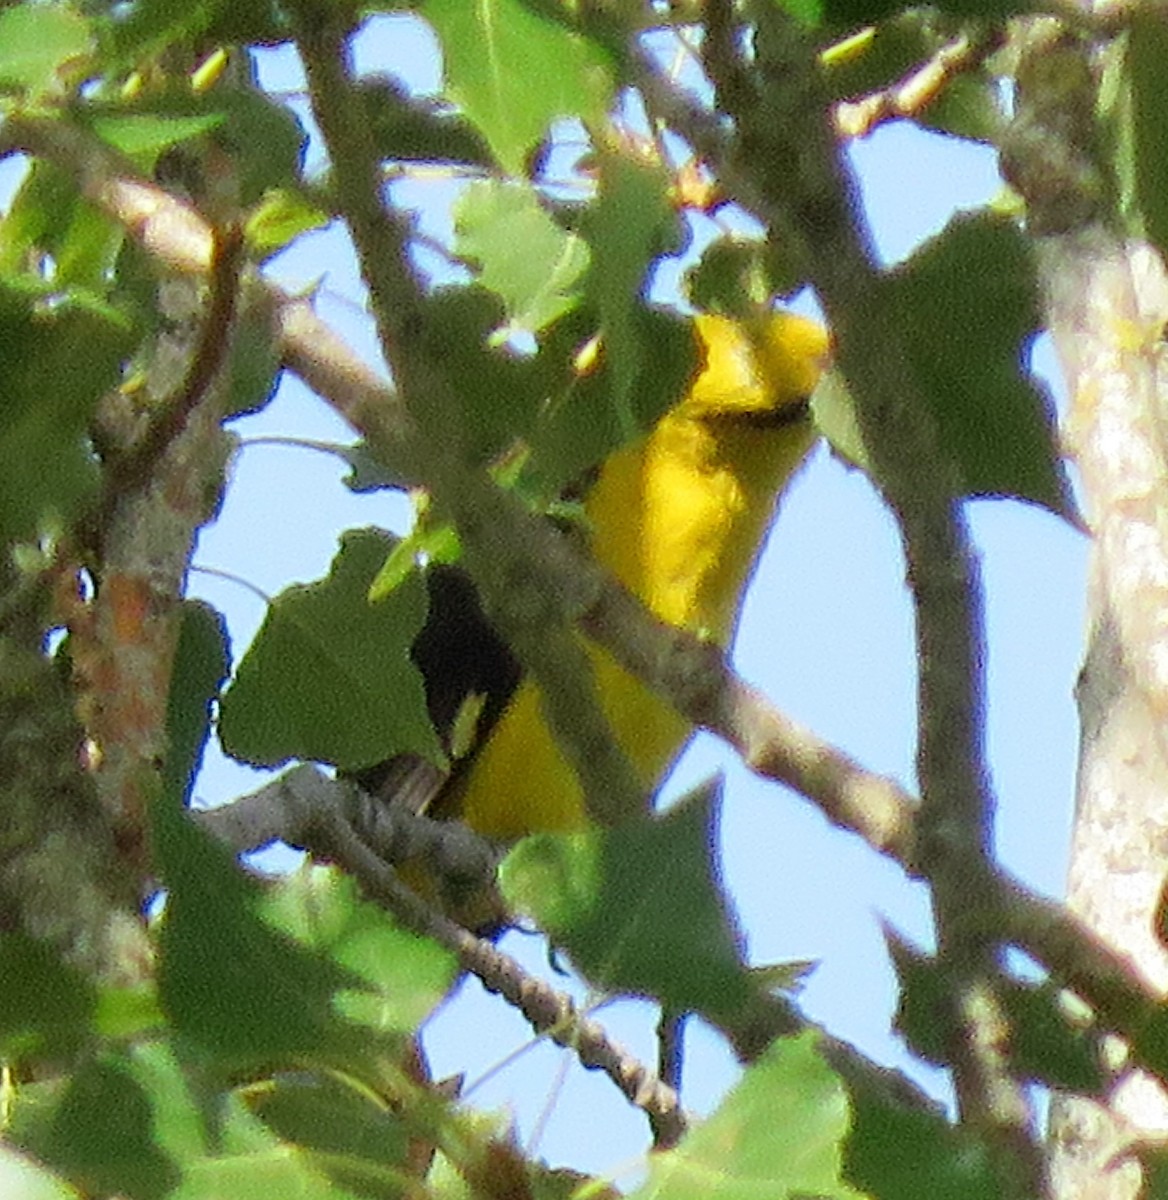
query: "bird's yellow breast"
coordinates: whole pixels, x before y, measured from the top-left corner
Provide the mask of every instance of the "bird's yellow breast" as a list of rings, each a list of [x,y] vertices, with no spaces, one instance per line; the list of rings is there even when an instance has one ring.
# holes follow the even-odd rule
[[[789,314],[775,314],[754,338],[727,317],[698,317],[695,324],[706,360],[689,393],[647,436],[615,452],[604,465],[584,507],[594,556],[662,620],[725,644],[731,635],[744,590],[779,494],[812,445],[814,434],[809,417],[799,408],[787,422],[783,412],[802,402],[813,388],[827,351],[826,333],[817,324]],[[568,831],[587,823],[580,785],[543,721],[538,688],[529,681],[522,683],[469,772],[460,808],[465,822],[486,835],[509,840],[537,831]],[[648,793],[655,788],[681,749],[691,727],[676,711],[619,667],[605,651],[586,641],[599,699],[616,737]]]

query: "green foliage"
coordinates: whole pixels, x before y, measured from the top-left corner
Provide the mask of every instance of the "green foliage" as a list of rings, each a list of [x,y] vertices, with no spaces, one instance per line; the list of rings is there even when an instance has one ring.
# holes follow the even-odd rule
[[[26,4],[6,6],[0,13],[0,90],[14,90],[33,100],[64,92],[73,75],[85,63],[93,49],[93,35],[88,21],[70,5],[60,3]]]
[[[355,770],[399,753],[414,752],[440,762],[442,753],[426,714],[420,676],[409,658],[409,649],[425,618],[426,599],[421,577],[408,578],[376,604],[369,599],[369,587],[392,547],[387,535],[368,529],[346,533],[327,580],[289,588],[272,602],[264,623],[222,699],[218,733],[226,750],[243,761],[273,766],[293,758],[312,759]]]
[[[955,218],[941,235],[926,244],[886,278],[886,296],[900,317],[900,331],[916,376],[935,418],[942,447],[954,467],[957,496],[1011,496],[1038,504],[1069,518],[1074,512],[1056,445],[1052,409],[1038,383],[1020,374],[1021,360],[1038,326],[1037,294],[1029,246],[1013,221],[987,212]],[[817,422],[838,451],[865,468],[869,461],[846,393],[837,379],[814,398]]]
[[[525,159],[556,118],[576,117],[587,120],[602,118],[611,95],[612,81],[608,61],[596,45],[573,35],[534,12],[519,0],[490,0],[471,6],[459,0],[423,0],[418,10],[439,35],[443,47],[448,95],[481,131],[501,165],[509,172],[521,175]]]
[[[849,1105],[846,1087],[820,1055],[818,1033],[810,1032],[778,1042],[744,1074],[718,1111],[676,1149],[654,1157],[648,1182],[632,1194],[635,1200],[757,1200],[777,1196],[813,1196],[831,1200],[862,1200],[842,1175],[842,1144],[849,1127]]]
[[[91,983],[78,971],[63,964],[47,945],[19,933],[0,934],[0,978],[6,982],[0,993],[0,1053],[7,1062],[19,1062],[47,1053],[74,1053],[89,1039],[96,1006],[96,995]]]
[[[533,190],[518,184],[484,181],[468,187],[455,206],[456,253],[477,268],[479,283],[502,298],[509,317],[499,336],[520,332],[538,333],[578,303],[578,285],[588,265],[588,248],[580,237],[561,228],[539,203]]]
[[[41,304],[29,289],[0,280],[0,459],[5,465],[0,477],[0,536],[8,545],[60,526],[74,518],[95,495],[100,477],[87,439],[98,398],[117,383],[120,367],[133,343],[131,327],[121,315],[77,293],[63,295],[50,304]],[[45,365],[53,365],[52,387],[46,386]]]
[[[717,843],[718,790],[711,786],[686,798],[653,821],[615,829],[570,835],[542,835],[523,840],[502,867],[502,887],[509,904],[534,918],[558,946],[565,949],[583,975],[601,989],[652,996],[674,1011],[699,1011],[716,1019],[731,1020],[749,1001],[755,985],[743,961],[741,943],[712,852]]]

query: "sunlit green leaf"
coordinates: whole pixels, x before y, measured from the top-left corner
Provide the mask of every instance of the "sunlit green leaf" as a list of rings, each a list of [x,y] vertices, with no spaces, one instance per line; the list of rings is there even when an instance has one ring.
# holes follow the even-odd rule
[[[524,185],[492,182],[475,183],[464,192],[455,206],[456,253],[479,267],[478,283],[498,294],[505,304],[509,319],[507,331],[538,332],[578,302],[577,287],[588,264],[588,248],[582,239],[559,226]]]
[[[819,1054],[819,1033],[810,1031],[798,1036],[779,1040],[748,1070],[717,1111],[692,1132],[675,1149],[653,1156],[649,1180],[632,1194],[631,1200],[768,1200],[775,1197],[815,1197],[819,1200],[863,1200],[842,1178],[842,1143],[850,1127],[848,1094],[840,1079]]]
[[[94,47],[89,22],[70,5],[62,3],[23,3],[0,9],[0,88],[14,88],[36,96],[61,90],[72,65],[89,55]]]
[[[551,122],[559,117],[601,118],[611,96],[612,82],[609,63],[597,46],[539,15],[518,0],[484,0],[470,5],[464,0],[423,0],[418,10],[439,35],[443,49],[448,94],[483,133],[503,167],[516,174],[522,173],[525,156],[545,134]]]

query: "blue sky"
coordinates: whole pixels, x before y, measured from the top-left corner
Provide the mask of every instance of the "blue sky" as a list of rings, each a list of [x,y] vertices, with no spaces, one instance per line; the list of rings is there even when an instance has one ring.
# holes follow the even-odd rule
[[[867,481],[819,449],[790,490],[750,593],[735,654],[738,667],[785,710],[874,769],[913,787],[915,669],[911,617],[896,531]],[[905,1067],[940,1096],[946,1094],[940,1076],[910,1061],[888,1029],[895,997],[880,923],[928,942],[927,897],[853,838],[834,832],[804,800],[751,777],[715,739],[702,735],[685,756],[669,789],[674,794],[720,770],[726,778],[722,847],[725,871],[756,961],[819,960],[803,995],[806,1012],[881,1061]],[[999,803],[997,842],[1005,864],[1048,894],[1061,891],[1071,816],[1076,729],[1071,693],[1082,643],[1086,540],[1049,514],[1016,502],[979,500],[966,506],[986,586],[989,756]],[[267,594],[325,573],[342,529],[372,523],[400,529],[409,518],[405,500],[385,494],[357,497],[344,490],[338,460],[301,448],[257,442],[266,435],[348,441],[350,431],[296,380],[288,379],[269,408],[235,426],[243,441],[222,515],[200,538],[196,564],[243,577]],[[599,1173],[635,1168],[645,1147],[645,1124],[605,1081],[550,1045],[531,1046],[529,1029],[505,1005],[470,984],[432,1020],[425,1039],[437,1076],[465,1071],[475,1104],[512,1112],[522,1136],[552,1162]],[[850,150],[880,253],[888,263],[902,258],[957,210],[986,202],[1001,188],[991,151],[893,124]],[[377,353],[352,255],[341,233],[310,234],[277,264],[281,281],[301,288],[320,284],[319,310],[374,362]],[[361,69],[391,71],[427,91],[437,87],[441,72],[433,41],[416,20],[398,16],[378,19],[359,44]],[[718,1037],[695,1027],[688,1038],[684,1101],[697,1111],[712,1108],[736,1074]],[[195,572],[189,590],[225,611],[238,656],[263,619],[263,605],[252,592],[219,576]],[[195,791],[203,802],[219,804],[255,786],[257,774],[211,753]],[[640,1005],[624,1002],[606,1007],[603,1018],[619,1039],[652,1061],[652,1016]],[[444,228],[450,188],[433,183],[398,187],[394,198],[417,208],[433,229]],[[293,57],[280,51],[261,57],[261,80],[280,91],[301,87]],[[505,947],[545,973],[545,954],[536,940],[512,935]],[[1040,341],[1035,360],[1049,375],[1051,358]]]

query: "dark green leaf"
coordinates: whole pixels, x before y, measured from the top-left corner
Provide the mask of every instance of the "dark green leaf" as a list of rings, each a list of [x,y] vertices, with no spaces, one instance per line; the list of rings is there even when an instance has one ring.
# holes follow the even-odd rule
[[[232,417],[254,414],[263,409],[274,395],[278,383],[281,360],[272,335],[270,318],[257,307],[245,307],[232,326],[230,349],[223,367],[226,387],[225,414]]]
[[[531,914],[590,981],[609,990],[650,995],[676,1011],[700,1011],[714,1018],[731,1019],[744,1010],[757,988],[743,961],[741,944],[715,864],[717,791],[706,787],[652,821],[572,835],[544,835],[523,840],[503,863],[502,884],[507,901],[520,911]]]
[[[1129,85],[1135,193],[1135,200],[1145,236],[1163,253],[1168,253],[1168,123],[1165,119],[1168,91],[1164,67],[1168,50],[1168,26],[1159,12],[1135,13],[1129,28],[1126,65]]]
[[[936,421],[942,445],[957,470],[959,496],[1010,496],[1039,504],[1067,518],[1074,513],[1057,447],[1051,404],[1036,382],[1022,375],[1022,358],[1040,322],[1033,263],[1025,238],[1011,220],[988,213],[958,217],[887,279],[888,301],[900,314],[900,332],[916,377]],[[850,410],[850,399],[836,380],[835,390],[814,397],[818,425],[840,451],[867,469],[869,463]]]
[[[602,118],[611,97],[612,82],[609,62],[597,46],[535,13],[518,0],[487,0],[471,5],[462,0],[423,0],[418,11],[434,28],[442,43],[448,94],[483,133],[500,163],[513,174],[522,174],[525,157],[557,117]]]
[[[1004,1008],[1011,1024],[1010,1053],[1011,1065],[1017,1076],[1023,1080],[1035,1081],[1060,1090],[1085,1094],[1097,1094],[1104,1084],[1098,1033],[1078,1027],[1071,1022],[1060,1000],[1061,989],[1051,984],[1029,985],[1010,983],[1003,991]]]
[[[631,1195],[632,1200],[762,1200],[781,1197],[827,1200],[863,1200],[843,1179],[841,1144],[849,1131],[849,1099],[841,1080],[819,1054],[819,1033],[812,1031],[776,1042],[745,1074],[716,1112],[690,1133],[677,1148],[653,1156],[648,1182]]]
[[[509,320],[504,332],[523,331],[537,333],[578,303],[578,285],[588,265],[588,247],[580,237],[562,229],[539,203],[532,189],[521,184],[486,181],[467,187],[454,208],[455,252],[478,267],[478,282],[502,298]]]
[[[83,1066],[73,1077],[57,1109],[42,1152],[46,1160],[76,1181],[88,1193],[116,1193],[137,1200],[160,1200],[179,1184],[182,1175],[174,1162],[155,1142],[151,1101],[124,1062],[112,1057]]]
[[[0,1052],[6,1062],[19,1062],[29,1055],[64,1059],[78,1049],[91,1035],[96,999],[92,985],[78,972],[66,965],[49,945],[16,933],[0,934],[0,981]]]
[[[852,1107],[852,1128],[844,1148],[845,1177],[872,1200],[995,1200],[1004,1192],[985,1145],[975,1137],[951,1126],[939,1109],[913,1099],[910,1085],[866,1071],[849,1072],[848,1085]]]
[[[951,985],[946,973],[936,959],[915,949],[891,930],[886,928],[886,938],[899,985],[899,999],[894,1026],[915,1053],[929,1063],[942,1066],[947,1064],[950,1044],[954,1034]]]
[[[94,496],[98,480],[97,464],[88,443],[88,430],[97,400],[118,381],[122,365],[134,342],[129,324],[84,304],[77,297],[63,298],[53,307],[40,308],[17,290],[0,286],[0,486],[0,537],[7,541],[32,537],[44,526],[70,520],[84,502]],[[51,387],[46,382],[45,366],[52,363]]]
[[[226,623],[219,613],[202,601],[185,601],[183,606],[181,627],[173,663],[167,715],[168,752],[164,772],[164,787],[171,802],[181,805],[186,803],[191,786],[200,766],[211,724],[212,708],[230,668],[230,655]]]
[[[441,751],[426,713],[421,679],[408,654],[426,616],[426,593],[419,576],[404,581],[379,603],[369,602],[369,587],[393,546],[391,538],[375,530],[347,532],[327,578],[314,584],[292,586],[273,601],[263,625],[222,699],[219,727],[222,744],[235,758],[273,766],[293,758],[327,761],[354,771],[405,751],[441,761]]]
[[[393,77],[375,77],[362,80],[358,86],[375,148],[381,159],[391,161],[455,162],[495,170],[496,164],[486,143],[473,125],[449,106],[425,97],[412,97]]]
[[[319,1154],[320,1169],[340,1185],[369,1196],[386,1196],[385,1179],[405,1171],[408,1139],[400,1117],[381,1103],[338,1077],[300,1074],[278,1077],[271,1086],[255,1093],[250,1107],[282,1139]]]
[[[273,930],[257,913],[258,888],[242,874],[229,852],[190,821],[174,804],[167,802],[156,806],[154,846],[163,882],[167,888],[167,907],[160,931],[159,998],[178,1036],[228,1067],[244,1069],[280,1061],[318,1060],[343,1032],[332,1005],[339,988],[360,986],[360,980]]]
[[[482,287],[443,288],[426,302],[426,321],[420,338],[434,361],[444,363],[448,376],[456,385],[454,393],[460,409],[459,433],[461,453],[472,461],[486,462],[507,450],[531,427],[546,395],[541,363],[498,344],[494,335],[505,323],[505,314],[496,296]],[[444,424],[431,430],[433,436],[449,439],[452,431]]]
[[[560,379],[549,381],[547,392],[552,401],[544,407],[530,437],[533,454],[526,468],[526,483],[535,494],[555,496],[629,440],[628,415],[620,407],[605,347],[600,350],[598,363],[580,374],[571,369],[571,362],[590,331],[587,313],[574,313],[555,325],[541,345],[539,358],[564,365]],[[646,432],[664,412],[680,400],[694,376],[697,360],[695,338],[689,322],[661,311],[639,307],[631,314],[624,336],[637,338],[638,349],[627,357],[637,360],[641,371],[625,403],[631,403],[634,432]]]

